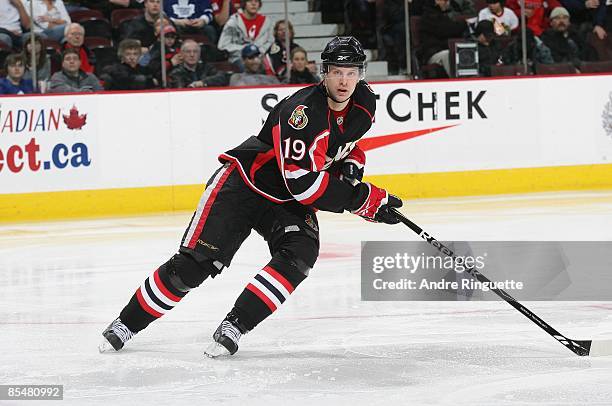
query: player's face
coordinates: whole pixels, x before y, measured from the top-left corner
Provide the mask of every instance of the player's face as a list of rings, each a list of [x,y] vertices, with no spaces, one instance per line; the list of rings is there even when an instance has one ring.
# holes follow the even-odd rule
[[[488,4],[488,7],[491,12],[495,14],[499,14],[502,10],[502,8],[501,3],[497,2],[498,3],[494,3]]]
[[[187,65],[191,66],[195,66],[198,62],[200,58],[200,50],[198,45],[194,43],[191,43],[184,45],[182,51],[183,59]]]
[[[355,67],[341,67],[333,65],[329,67],[324,79],[326,88],[328,92],[332,97],[332,98],[339,102],[343,102],[351,97],[360,78],[359,68]]]
[[[25,68],[23,64],[19,61],[9,66],[8,67],[7,72],[9,77],[16,80],[22,80],[20,79],[24,76],[25,70]]]
[[[65,56],[62,64],[62,68],[66,71],[73,74],[77,72],[80,68],[81,64],[80,58],[77,55],[73,54],[69,54]]]
[[[83,45],[84,39],[84,30],[79,27],[71,27],[68,32],[66,36],[66,39],[69,44],[74,47],[79,47]]]
[[[161,4],[160,0],[146,0],[144,4],[145,9],[148,14],[152,16],[159,16],[161,11]]]
[[[125,49],[123,56],[124,62],[128,65],[133,68],[137,65],[141,55],[141,50],[138,48],[131,49],[133,48],[129,49]]]
[[[291,63],[292,61],[292,68],[297,71],[301,72],[305,70],[307,65],[306,55],[302,52],[296,52],[293,57]]]
[[[555,18],[551,20],[551,25],[553,29],[554,30],[558,32],[564,32],[568,30],[570,23],[570,18],[567,16],[563,15]]]
[[[261,67],[261,58],[257,55],[254,56],[246,58],[244,58],[243,61],[245,67],[245,71],[247,72],[254,73],[258,73]]]
[[[258,12],[260,5],[260,4],[259,0],[247,0],[245,3],[245,10],[248,14],[253,15],[254,15]]]

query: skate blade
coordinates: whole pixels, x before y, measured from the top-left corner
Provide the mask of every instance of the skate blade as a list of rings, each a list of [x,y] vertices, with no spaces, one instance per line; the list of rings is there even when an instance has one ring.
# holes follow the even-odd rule
[[[222,345],[216,342],[212,342],[205,351],[204,353],[207,357],[212,358],[216,358],[230,355],[230,352]]]
[[[112,352],[116,351],[112,345],[106,339],[102,339],[104,340],[99,344],[98,349],[100,353],[103,353]]]

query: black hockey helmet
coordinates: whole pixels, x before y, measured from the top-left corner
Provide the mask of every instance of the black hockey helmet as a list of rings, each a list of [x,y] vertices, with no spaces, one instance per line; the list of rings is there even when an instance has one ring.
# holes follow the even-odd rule
[[[365,69],[365,64],[366,56],[360,42],[354,36],[344,36],[342,37],[336,36],[328,43],[321,54],[322,66],[322,72],[326,73],[329,65],[353,67],[357,67],[361,69]]]

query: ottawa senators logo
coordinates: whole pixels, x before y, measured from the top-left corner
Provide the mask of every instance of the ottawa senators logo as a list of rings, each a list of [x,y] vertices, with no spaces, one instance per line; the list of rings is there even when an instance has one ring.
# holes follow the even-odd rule
[[[308,118],[304,110],[309,107],[302,105],[298,105],[294,110],[289,118],[288,123],[291,127],[297,130],[300,130],[306,127],[308,123]]]

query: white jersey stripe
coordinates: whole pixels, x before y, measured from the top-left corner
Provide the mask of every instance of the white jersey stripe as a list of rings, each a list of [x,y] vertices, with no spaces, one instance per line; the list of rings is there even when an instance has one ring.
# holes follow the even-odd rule
[[[264,285],[257,280],[258,279],[253,278],[250,283],[256,287],[270,300],[274,303],[277,308],[279,308],[282,304],[276,296]]]
[[[294,171],[284,170],[285,176],[285,178],[290,179],[297,179],[312,172],[302,169],[298,169]]]
[[[325,172],[319,172],[319,175],[313,184],[304,192],[300,194],[296,195],[294,195],[294,198],[299,201],[302,201],[307,199],[314,195],[319,189],[324,178]]]
[[[285,299],[285,300],[289,297],[290,293],[281,283],[264,269],[260,270],[260,275],[267,281],[271,284],[282,294]]]
[[[153,292],[157,298],[165,304],[172,307],[177,306],[178,302],[172,300],[165,295],[161,291],[155,282],[154,278],[155,277],[151,276],[147,279],[149,280],[149,284]]]
[[[162,314],[166,314],[167,310],[162,308],[155,303],[150,297],[146,289],[144,281],[140,288],[140,289],[142,296],[147,304],[156,311]]]
[[[190,227],[186,236],[183,243],[186,247],[193,237],[194,233],[198,226],[201,217],[207,202],[212,192],[216,187],[219,181],[223,175],[227,170],[230,170],[231,166],[229,166],[221,169],[217,174],[211,183],[212,184],[207,185],[205,190],[200,200],[195,214],[192,220]]]
[[[329,131],[325,130],[320,134],[316,137],[311,146],[309,149],[309,154],[311,162],[312,171],[315,172],[321,170],[322,170],[322,168],[318,168],[317,169],[315,160],[314,153],[316,150],[318,142],[329,135]]]

